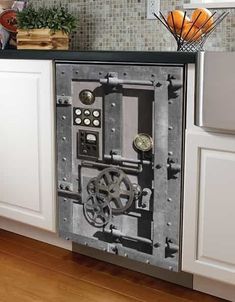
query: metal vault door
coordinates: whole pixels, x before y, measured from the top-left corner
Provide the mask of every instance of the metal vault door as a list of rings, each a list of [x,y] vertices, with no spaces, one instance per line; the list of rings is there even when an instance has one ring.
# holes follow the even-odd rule
[[[131,65],[123,64],[78,64],[58,63],[56,67],[57,111],[58,187],[59,217],[59,228],[61,236],[74,242],[156,266],[176,271],[180,268],[181,176],[183,113],[183,67]]]

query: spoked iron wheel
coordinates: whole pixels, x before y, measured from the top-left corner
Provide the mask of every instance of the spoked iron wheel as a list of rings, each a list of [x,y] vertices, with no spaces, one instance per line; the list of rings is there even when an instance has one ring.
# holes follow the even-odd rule
[[[108,202],[103,199],[99,198],[94,195],[90,195],[87,200],[84,204],[84,214],[88,222],[92,225],[98,228],[106,225],[110,222],[112,215],[112,211],[110,206]]]
[[[112,210],[112,214],[121,214],[128,210],[131,206],[135,195],[133,186],[128,177],[122,170],[115,168],[108,168],[103,170],[95,180],[95,189],[97,196],[104,197],[109,204]]]

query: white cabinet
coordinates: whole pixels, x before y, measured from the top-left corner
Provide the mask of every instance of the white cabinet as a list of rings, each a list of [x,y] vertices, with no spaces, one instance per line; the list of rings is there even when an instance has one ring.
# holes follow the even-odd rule
[[[183,270],[196,274],[225,282],[230,283],[235,285],[235,136],[231,135],[216,134],[199,131],[198,132],[189,130],[186,135],[186,152],[185,175],[184,217],[183,236],[183,259],[182,264]]]
[[[51,61],[13,60],[6,60],[2,59],[0,62],[0,216],[28,224],[51,231],[55,231],[55,186],[54,123],[53,76]]]

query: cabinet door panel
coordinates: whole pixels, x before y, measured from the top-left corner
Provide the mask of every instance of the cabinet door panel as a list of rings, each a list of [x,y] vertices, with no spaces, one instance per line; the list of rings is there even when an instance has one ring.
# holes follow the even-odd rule
[[[53,105],[52,80],[52,64],[50,61],[8,60],[0,60],[0,215],[12,219],[49,230],[55,230],[54,211],[55,205],[54,182],[54,128]]]
[[[235,265],[235,239],[234,235],[235,225],[234,213],[235,207],[235,187],[234,183],[235,177],[235,152],[229,152],[206,149],[201,149],[200,164],[199,204],[198,260],[204,261],[216,265],[224,267],[228,265],[230,270],[231,265]]]
[[[235,209],[235,138],[231,136],[211,134],[199,134],[187,133],[186,146],[185,188],[184,215],[183,256],[183,269],[190,272],[229,283],[235,284],[235,221],[234,217]]]

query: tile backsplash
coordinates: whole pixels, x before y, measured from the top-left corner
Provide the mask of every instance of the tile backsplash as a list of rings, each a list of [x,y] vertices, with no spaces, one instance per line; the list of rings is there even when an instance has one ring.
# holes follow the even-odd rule
[[[71,49],[76,50],[125,50],[160,51],[176,50],[176,44],[173,38],[161,24],[156,20],[146,20],[146,12],[147,0],[60,0],[60,2],[56,0],[28,0],[36,6],[42,5],[56,5],[59,3],[68,6],[69,10],[79,19],[77,31],[72,35],[71,44]],[[212,35],[206,45],[206,50],[227,51],[235,51],[235,9],[230,9],[230,13],[223,22]],[[161,10],[165,16],[169,11],[177,7],[182,9],[183,0],[161,0]]]

